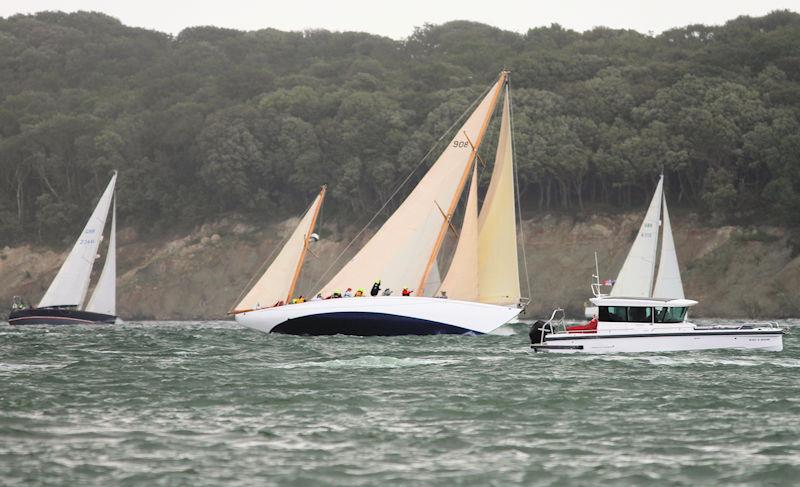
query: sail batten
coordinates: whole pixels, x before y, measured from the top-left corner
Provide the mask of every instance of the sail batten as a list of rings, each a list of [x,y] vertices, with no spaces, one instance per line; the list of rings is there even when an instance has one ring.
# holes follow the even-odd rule
[[[86,307],[86,311],[101,313],[111,315],[116,315],[116,206],[114,201],[112,208],[112,217],[108,248],[106,257],[102,271],[91,297]]]
[[[447,229],[449,222],[469,174],[470,164],[474,158],[473,143],[479,144],[488,119],[494,110],[497,96],[506,79],[501,76],[454,136],[443,152],[408,196],[375,234],[320,291],[326,294],[349,287],[356,288],[369,288],[375,280],[380,279],[384,288],[390,288],[396,292],[405,287],[424,293],[425,284],[436,260],[436,256],[443,234]],[[447,213],[443,216],[441,209],[447,208]]]
[[[38,307],[67,306],[82,307],[90,282],[91,272],[97,253],[113,196],[117,174],[115,173],[112,177],[84,228],[45,294],[39,302]]]
[[[513,155],[510,116],[510,98],[507,91],[503,106],[500,132],[490,184],[478,220],[478,243],[479,301],[484,303],[508,305],[518,303],[521,295],[519,277],[519,269],[515,204]]]
[[[663,193],[663,175],[659,180],[653,197],[635,240],[621,269],[609,296],[616,297],[640,297],[647,298],[652,296],[653,283],[655,271],[656,258]]]
[[[291,235],[286,241],[282,249],[256,283],[237,305],[233,313],[270,306],[289,299],[294,290],[303,262],[309,239],[312,233],[325,193],[324,186],[306,212]]]
[[[440,289],[446,292],[448,297],[467,301],[478,301],[479,295],[478,240],[478,200],[477,181],[478,177],[477,166],[473,163],[473,173],[471,181],[461,230],[456,248],[448,271]]]
[[[673,236],[665,197],[663,203],[663,217],[661,247],[661,252],[656,280],[653,292],[653,297],[657,298],[678,299],[683,299],[685,298]]]

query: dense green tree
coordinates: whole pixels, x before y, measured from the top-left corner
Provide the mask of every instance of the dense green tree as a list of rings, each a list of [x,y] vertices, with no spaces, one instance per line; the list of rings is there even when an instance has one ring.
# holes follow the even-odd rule
[[[790,11],[776,11],[762,17],[740,17],[720,26],[690,25],[655,36],[600,27],[580,34],[555,24],[518,34],[470,21],[420,26],[403,42],[364,33],[319,31],[283,32],[273,29],[244,32],[213,27],[188,28],[175,36],[126,26],[110,16],[91,12],[49,12],[0,18],[0,244],[27,239],[61,242],[72,237],[114,170],[120,171],[118,206],[122,220],[146,232],[194,224],[233,211],[258,219],[298,213],[322,183],[330,187],[326,216],[348,223],[367,220],[410,174],[409,182],[387,208],[395,206],[433,160],[467,111],[505,67],[511,68],[516,154],[524,213],[537,208],[582,212],[589,208],[626,209],[645,206],[659,174],[666,174],[668,195],[680,207],[701,211],[718,222],[769,222],[785,225],[800,225],[800,15]],[[498,125],[496,118],[489,126],[480,159],[491,164]],[[482,168],[484,185],[491,169]]]

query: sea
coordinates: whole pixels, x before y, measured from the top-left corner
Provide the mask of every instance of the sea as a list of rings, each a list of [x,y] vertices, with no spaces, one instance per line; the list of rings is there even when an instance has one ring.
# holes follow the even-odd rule
[[[13,327],[0,323],[0,486],[51,486],[460,485],[798,485],[800,481],[800,319],[779,322],[790,329],[783,352],[719,351],[594,356],[534,354],[528,348],[527,323],[512,325],[502,335],[402,337],[303,337],[263,334],[226,322],[134,322],[113,326]]]

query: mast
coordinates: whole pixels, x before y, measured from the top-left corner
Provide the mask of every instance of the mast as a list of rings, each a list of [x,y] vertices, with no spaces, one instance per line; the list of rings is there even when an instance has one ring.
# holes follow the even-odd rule
[[[303,248],[298,261],[289,289],[285,303],[289,303],[292,297],[304,263],[305,257],[308,251],[308,246],[310,237],[314,230],[325,196],[327,185],[323,185],[318,196],[319,200],[316,208],[308,231],[305,236]]]
[[[441,226],[435,243],[427,263],[418,287],[416,293],[417,296],[423,296],[426,282],[429,274],[437,256],[461,195],[468,179],[480,146],[495,108],[503,86],[508,82],[508,77],[509,71],[505,70],[501,72],[495,92],[492,97],[491,106],[483,122],[477,138],[474,143],[470,142],[472,146],[472,150],[465,168]]]

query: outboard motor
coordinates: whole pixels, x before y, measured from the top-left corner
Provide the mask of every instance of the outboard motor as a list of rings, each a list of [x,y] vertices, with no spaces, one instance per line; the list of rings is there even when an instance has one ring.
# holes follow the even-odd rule
[[[529,333],[529,337],[532,344],[542,344],[547,333],[544,329],[547,323],[541,320],[537,320],[531,327]]]

